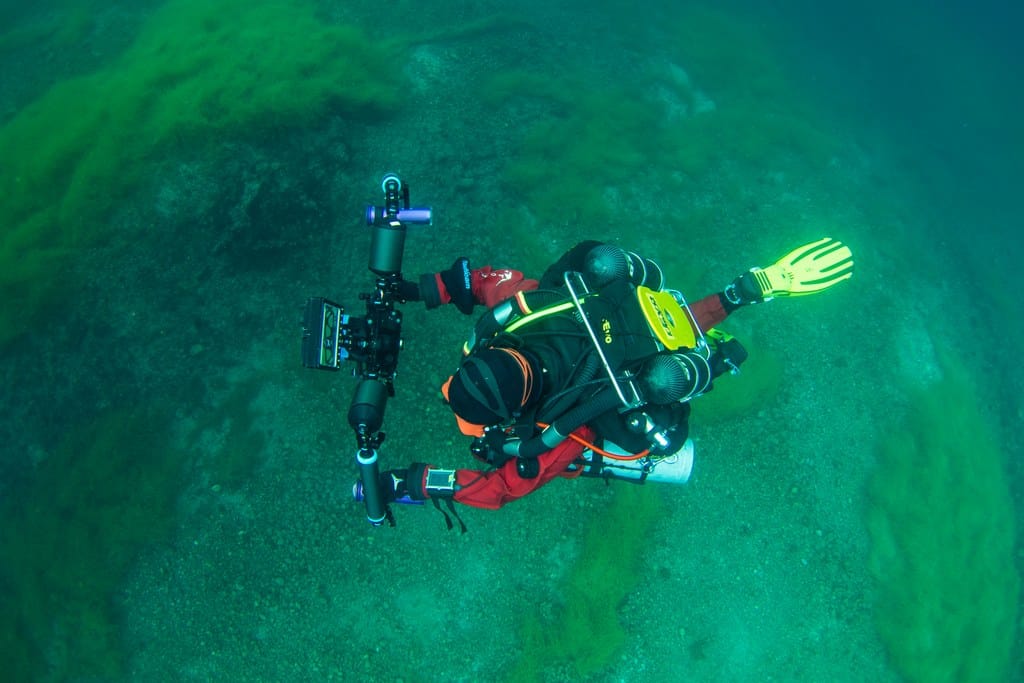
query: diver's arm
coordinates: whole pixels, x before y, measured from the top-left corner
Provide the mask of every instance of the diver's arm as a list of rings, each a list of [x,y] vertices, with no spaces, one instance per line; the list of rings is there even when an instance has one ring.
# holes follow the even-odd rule
[[[572,439],[567,439],[554,448],[537,456],[538,473],[535,477],[525,478],[518,473],[516,459],[512,458],[496,469],[485,471],[462,469],[456,471],[457,489],[454,494],[454,501],[473,507],[489,509],[497,509],[507,503],[527,495],[559,476],[568,476],[566,468],[583,454],[584,446]],[[585,440],[592,440],[594,433],[585,427],[577,432]]]
[[[524,478],[519,475],[514,457],[496,469],[483,470],[467,469],[446,470],[424,463],[414,463],[405,469],[384,471],[380,476],[381,488],[387,503],[405,497],[417,501],[435,498],[442,499],[447,498],[466,505],[486,509],[497,509],[507,503],[527,495],[559,476],[567,476],[567,467],[582,454],[584,447],[574,439],[567,439],[561,444],[537,457],[539,472],[535,478]],[[577,432],[584,440],[592,440],[594,433],[585,427]]]
[[[452,302],[462,313],[471,314],[476,304],[482,304],[490,308],[522,291],[536,289],[538,284],[536,280],[525,278],[522,272],[506,268],[495,270],[490,265],[472,270],[468,258],[460,257],[445,271],[420,275],[418,282],[404,281],[401,286],[401,296],[406,301],[423,300],[429,310]]]

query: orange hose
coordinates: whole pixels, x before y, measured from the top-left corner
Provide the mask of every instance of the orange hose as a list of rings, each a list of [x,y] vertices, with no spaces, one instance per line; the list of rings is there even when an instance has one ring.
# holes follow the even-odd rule
[[[649,449],[646,449],[639,453],[630,455],[615,454],[604,450],[591,443],[574,433],[570,433],[569,437],[578,443],[599,454],[610,459],[625,461],[632,461],[641,459],[649,454]],[[536,424],[543,429],[548,427],[548,424],[537,422]]]

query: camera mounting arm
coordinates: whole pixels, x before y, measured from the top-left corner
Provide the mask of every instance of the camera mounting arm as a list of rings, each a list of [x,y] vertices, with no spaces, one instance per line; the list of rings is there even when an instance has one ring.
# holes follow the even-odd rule
[[[355,433],[357,442],[357,450],[355,455],[363,487],[364,500],[368,521],[375,526],[381,526],[387,519],[393,526],[393,519],[380,491],[379,480],[379,457],[378,450],[385,437],[381,429],[390,387],[379,380],[367,378],[359,382],[354,393],[348,415],[348,421]]]
[[[366,315],[362,317],[347,315],[342,306],[323,298],[310,298],[306,304],[302,348],[303,365],[316,369],[339,370],[346,359],[354,362],[353,376],[359,378],[347,418],[357,440],[356,460],[359,467],[368,519],[375,527],[392,520],[379,485],[378,449],[384,438],[381,430],[387,399],[395,394],[393,382],[402,345],[401,331],[402,315],[394,306],[400,301],[401,269],[407,225],[430,225],[433,213],[429,207],[409,207],[409,191],[396,174],[390,173],[383,177],[384,206],[367,206],[366,221],[373,229],[368,267],[376,276],[374,292],[359,294],[366,303]]]

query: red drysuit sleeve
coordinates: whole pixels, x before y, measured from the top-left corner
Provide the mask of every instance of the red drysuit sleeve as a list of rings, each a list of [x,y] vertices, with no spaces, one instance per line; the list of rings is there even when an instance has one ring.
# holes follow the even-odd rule
[[[509,460],[496,470],[484,472],[476,470],[460,469],[456,471],[456,484],[461,487],[454,495],[455,501],[469,506],[490,509],[497,509],[507,503],[522,497],[539,488],[558,476],[567,475],[566,468],[583,453],[584,446],[575,440],[568,438],[556,447],[537,457],[540,470],[538,476],[528,479],[521,478],[516,469],[516,459]],[[575,434],[588,441],[593,438],[593,432],[588,428],[584,427],[576,430]]]

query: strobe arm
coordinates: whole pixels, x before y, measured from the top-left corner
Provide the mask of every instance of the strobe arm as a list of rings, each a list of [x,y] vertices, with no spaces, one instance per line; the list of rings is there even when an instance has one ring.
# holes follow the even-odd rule
[[[368,521],[375,526],[380,526],[390,517],[388,508],[380,489],[378,448],[385,437],[381,429],[388,396],[388,387],[379,379],[363,379],[358,383],[349,409],[348,420],[356,435],[357,445],[356,458],[362,483],[362,488]]]

